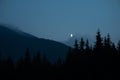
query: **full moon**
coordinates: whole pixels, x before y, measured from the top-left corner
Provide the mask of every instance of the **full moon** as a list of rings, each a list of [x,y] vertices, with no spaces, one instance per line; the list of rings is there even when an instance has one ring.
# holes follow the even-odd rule
[[[73,34],[70,34],[70,37],[73,37]]]

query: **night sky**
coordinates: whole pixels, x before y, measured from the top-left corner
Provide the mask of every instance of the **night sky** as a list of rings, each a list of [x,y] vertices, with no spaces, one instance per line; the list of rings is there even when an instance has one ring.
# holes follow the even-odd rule
[[[14,26],[19,29],[25,32],[32,34],[41,38],[52,39],[52,40],[61,41],[65,41],[71,36],[69,36],[72,32],[73,36],[75,35],[84,35],[95,36],[96,32],[98,28],[100,29],[103,35],[109,33],[114,40],[116,40],[120,39],[120,0],[0,0],[0,24],[6,24]]]

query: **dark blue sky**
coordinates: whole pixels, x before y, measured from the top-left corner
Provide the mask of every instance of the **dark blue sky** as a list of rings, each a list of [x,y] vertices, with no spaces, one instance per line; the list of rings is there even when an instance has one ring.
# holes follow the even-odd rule
[[[59,41],[63,41],[68,39],[71,32],[74,35],[78,34],[83,35],[95,36],[96,32],[98,28],[102,31],[103,35],[109,33],[114,40],[120,39],[120,0],[0,0],[0,23],[4,24],[8,24],[13,25],[20,29],[24,31],[32,34],[39,37],[44,38],[51,39]]]

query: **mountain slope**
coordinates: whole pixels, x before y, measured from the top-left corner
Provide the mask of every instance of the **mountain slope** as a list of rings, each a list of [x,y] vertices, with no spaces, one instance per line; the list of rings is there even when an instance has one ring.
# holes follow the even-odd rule
[[[40,51],[42,54],[46,54],[49,60],[50,58],[50,61],[55,61],[58,57],[59,56],[63,58],[65,57],[68,49],[68,46],[65,45],[61,43],[50,40],[38,38],[29,34],[25,33],[24,32],[11,29],[8,28],[2,25],[0,25],[0,50],[2,53],[2,57],[5,58],[9,56],[10,56],[15,60],[19,59],[20,57],[25,55],[26,48],[29,48],[31,53],[31,55],[33,55],[37,53],[37,51]]]

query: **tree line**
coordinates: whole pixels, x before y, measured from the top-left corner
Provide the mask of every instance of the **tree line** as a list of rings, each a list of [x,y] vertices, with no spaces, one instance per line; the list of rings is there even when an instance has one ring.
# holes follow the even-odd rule
[[[90,45],[89,40],[87,40],[85,41],[82,37],[80,41],[79,42],[76,38],[74,45],[74,48],[69,48],[68,52],[67,53],[66,58],[65,60],[61,60],[59,57],[55,64],[52,63],[48,60],[46,55],[41,55],[41,53],[39,52],[31,58],[29,49],[26,49],[25,56],[20,58],[15,64],[11,57],[8,58],[4,60],[2,59],[0,59],[0,80],[5,80],[9,79],[16,80],[25,80],[29,79],[34,80],[50,80],[48,79],[55,80],[96,80],[119,80],[120,70],[120,40],[116,46],[114,43],[115,42],[112,42],[109,33],[107,36],[103,37],[102,38],[101,34],[99,30],[96,35],[96,37],[94,45]]]

